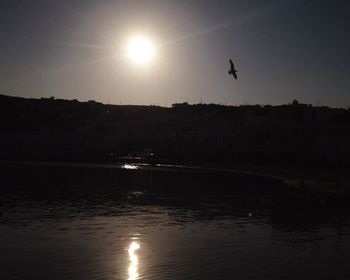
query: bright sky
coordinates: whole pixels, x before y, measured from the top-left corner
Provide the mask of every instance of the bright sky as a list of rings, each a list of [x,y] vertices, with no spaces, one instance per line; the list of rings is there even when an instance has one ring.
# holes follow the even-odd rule
[[[346,0],[323,1],[319,0],[175,0],[123,0],[66,0],[48,1],[4,0],[0,4],[0,93],[28,97],[51,97],[84,100],[92,99],[106,103],[120,104],[155,104],[168,107],[175,102],[237,104],[274,104],[289,103],[295,98],[304,103],[346,107],[350,105],[350,41],[348,31],[350,24],[350,3]],[[233,60],[238,71],[238,81],[228,75],[229,58]],[[140,52],[140,44],[131,50],[130,42],[141,39],[141,50],[149,49],[146,59]]]

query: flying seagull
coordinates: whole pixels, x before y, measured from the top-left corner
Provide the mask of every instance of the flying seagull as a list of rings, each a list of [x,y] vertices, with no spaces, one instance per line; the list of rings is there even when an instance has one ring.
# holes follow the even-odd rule
[[[230,70],[228,72],[230,76],[232,74],[235,79],[237,79],[237,74],[236,74],[237,72],[234,67],[234,65],[231,59],[229,60],[230,64]]]

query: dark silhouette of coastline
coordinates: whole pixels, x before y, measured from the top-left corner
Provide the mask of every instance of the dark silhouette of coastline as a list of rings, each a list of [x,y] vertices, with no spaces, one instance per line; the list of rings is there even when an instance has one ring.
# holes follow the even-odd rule
[[[187,103],[175,104],[170,108],[156,106],[106,105],[93,101],[84,102],[51,98],[29,99],[0,95],[0,159],[5,160],[91,161],[96,162],[113,162],[121,157],[164,160],[183,162],[205,163],[210,162],[265,165],[310,166],[326,166],[338,168],[350,166],[350,110],[340,108],[316,107],[294,101],[290,104],[277,106],[244,105],[240,106],[227,106],[212,104],[197,104],[191,105]]]

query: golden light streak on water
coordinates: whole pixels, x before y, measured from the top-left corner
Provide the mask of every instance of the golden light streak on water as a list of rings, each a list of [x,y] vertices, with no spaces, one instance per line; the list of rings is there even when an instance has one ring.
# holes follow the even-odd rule
[[[130,245],[128,250],[129,258],[129,262],[128,273],[129,277],[128,280],[136,280],[138,277],[139,276],[138,271],[138,255],[137,257],[136,252],[140,247],[140,246],[137,242],[133,241]]]

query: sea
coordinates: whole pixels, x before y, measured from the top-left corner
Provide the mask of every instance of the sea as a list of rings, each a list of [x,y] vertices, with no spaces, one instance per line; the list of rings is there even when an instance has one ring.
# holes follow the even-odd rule
[[[278,182],[257,176],[216,169],[195,168],[184,166],[115,163],[103,164],[12,162],[1,162],[0,170],[0,279],[84,280],[105,279],[143,280],[150,279],[171,280],[270,279],[308,279],[350,279],[350,211],[346,204],[327,205],[288,194]]]

